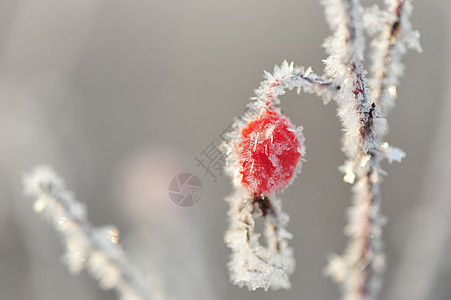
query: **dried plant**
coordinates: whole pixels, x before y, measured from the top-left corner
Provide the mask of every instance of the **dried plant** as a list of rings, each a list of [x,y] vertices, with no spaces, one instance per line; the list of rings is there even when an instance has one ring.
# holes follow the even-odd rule
[[[230,203],[229,218],[230,224],[224,240],[232,252],[229,264],[230,275],[234,284],[253,290],[260,288],[273,290],[290,287],[289,275],[293,273],[295,264],[288,241],[293,237],[286,229],[289,217],[282,209],[281,200],[275,195],[286,188],[300,172],[305,151],[302,127],[295,127],[288,118],[281,113],[279,97],[294,89],[316,94],[323,99],[324,105],[334,100],[344,130],[343,151],[348,158],[340,169],[344,174],[344,181],[353,185],[353,204],[348,210],[349,223],[344,230],[349,240],[343,256],[331,255],[324,273],[340,284],[345,300],[374,300],[380,287],[380,276],[385,266],[381,233],[385,220],[380,211],[381,194],[380,190],[381,178],[385,173],[380,167],[382,160],[399,161],[406,155],[399,149],[391,146],[384,140],[388,129],[386,118],[394,103],[398,82],[404,70],[401,59],[408,48],[421,51],[418,32],[412,30],[409,19],[412,9],[411,0],[387,0],[384,11],[375,6],[363,9],[358,0],[323,0],[327,20],[333,33],[324,44],[328,56],[325,60],[325,74],[318,77],[310,68],[297,67],[284,61],[272,74],[267,72],[244,116],[236,119],[222,148],[226,155],[225,171],[232,179],[234,191],[226,200]],[[117,290],[122,299],[149,299],[162,298],[157,285],[130,263],[124,250],[118,243],[118,232],[114,227],[94,228],[87,219],[85,207],[67,191],[62,180],[50,168],[38,167],[24,177],[25,194],[35,198],[34,210],[45,216],[61,235],[66,247],[64,261],[72,273],[78,273],[85,267],[102,288]],[[371,39],[371,63],[369,80],[364,65],[365,32]],[[263,242],[255,227],[258,217],[264,220]]]
[[[229,268],[232,281],[236,284],[254,290],[258,288],[290,288],[289,276],[294,270],[292,251],[286,244],[291,235],[285,229],[289,217],[281,210],[281,203],[274,194],[285,188],[300,171],[301,160],[304,155],[302,128],[284,127],[276,120],[265,122],[269,113],[281,116],[278,96],[296,87],[321,96],[326,104],[332,99],[336,103],[344,131],[343,150],[348,160],[340,168],[344,173],[344,181],[353,184],[353,206],[348,210],[349,222],[344,231],[350,240],[343,256],[332,255],[324,272],[342,285],[343,299],[374,299],[380,286],[379,278],[385,266],[381,235],[385,220],[380,211],[380,188],[381,178],[385,173],[380,166],[382,160],[399,161],[406,155],[399,149],[391,146],[383,140],[388,129],[386,118],[394,103],[398,81],[403,72],[401,57],[409,48],[421,51],[418,32],[412,30],[409,18],[412,8],[410,0],[386,1],[386,10],[381,10],[376,6],[362,8],[357,0],[323,0],[326,18],[333,33],[324,44],[328,56],[325,60],[325,74],[321,76],[312,73],[310,68],[295,68],[284,61],[280,68],[276,66],[273,74],[265,73],[265,80],[255,92],[256,96],[248,106],[249,110],[243,118],[236,119],[228,141],[223,148],[227,156],[226,171],[231,177],[234,184],[234,193],[226,199],[230,204],[229,216],[230,224],[225,240],[232,253]],[[371,38],[372,57],[371,79],[367,80],[363,62],[365,42],[365,30]],[[255,231],[256,218],[264,218],[266,246],[259,241],[260,234]],[[291,147],[298,147],[297,172],[290,174]],[[287,139],[277,137],[284,131],[293,133],[291,139],[297,139],[299,143],[287,143]],[[270,181],[276,188],[270,189],[261,188]],[[273,130],[279,127],[279,133]]]

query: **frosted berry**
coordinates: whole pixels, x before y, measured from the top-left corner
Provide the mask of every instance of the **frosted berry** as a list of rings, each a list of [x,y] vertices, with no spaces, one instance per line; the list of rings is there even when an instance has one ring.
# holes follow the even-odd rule
[[[236,149],[239,160],[239,172],[242,177],[241,183],[252,195],[270,195],[283,189],[290,183],[296,172],[297,166],[301,157],[301,142],[294,127],[291,123],[288,118],[276,111],[265,109],[262,113],[257,116],[255,120],[249,122],[242,130],[236,145]]]

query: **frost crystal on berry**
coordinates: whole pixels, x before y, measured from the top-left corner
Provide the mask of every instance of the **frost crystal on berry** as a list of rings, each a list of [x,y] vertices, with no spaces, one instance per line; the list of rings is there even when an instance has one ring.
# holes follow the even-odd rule
[[[289,119],[277,112],[265,109],[263,113],[244,127],[239,138],[236,151],[239,158],[239,163],[240,167],[239,172],[242,178],[241,183],[250,193],[261,195],[270,195],[281,190],[287,186],[295,174],[298,163],[300,164],[301,150],[301,128],[297,133]]]

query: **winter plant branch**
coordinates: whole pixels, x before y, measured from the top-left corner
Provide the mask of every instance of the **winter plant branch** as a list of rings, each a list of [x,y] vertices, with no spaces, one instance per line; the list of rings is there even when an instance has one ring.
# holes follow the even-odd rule
[[[119,234],[115,227],[110,226],[95,228],[87,219],[85,206],[76,200],[71,192],[67,190],[63,181],[53,170],[47,167],[38,167],[24,176],[23,182],[26,195],[35,199],[34,206],[34,211],[44,216],[51,225],[61,234],[66,250],[63,260],[72,274],[78,274],[81,270],[85,269],[98,281],[101,288],[106,289],[115,289],[122,300],[144,299],[160,299],[161,295],[153,286],[150,279],[131,263],[122,247],[118,242]]]
[[[295,88],[321,96],[326,104],[333,99],[337,104],[339,117],[344,130],[343,149],[348,159],[340,169],[344,172],[344,181],[353,184],[353,205],[349,210],[349,225],[344,229],[349,241],[343,256],[332,255],[324,272],[342,285],[343,299],[375,299],[380,285],[380,277],[385,265],[382,249],[381,233],[385,220],[380,211],[380,190],[381,176],[385,174],[380,165],[383,160],[400,161],[406,154],[383,141],[388,128],[386,118],[394,103],[398,81],[403,72],[401,57],[409,48],[421,51],[418,32],[412,30],[409,18],[412,8],[410,0],[386,1],[386,10],[382,11],[376,6],[364,9],[357,0],[323,0],[327,20],[333,33],[324,43],[328,56],[325,60],[325,75],[319,76],[304,68],[295,68],[284,61],[280,68],[276,66],[273,74],[265,72],[265,80],[255,92],[256,96],[248,106],[249,110],[244,117],[235,120],[227,142],[223,147],[227,158],[225,170],[232,179],[235,191],[226,199],[230,204],[229,216],[230,225],[225,238],[226,244],[232,251],[229,269],[232,281],[236,284],[254,290],[258,288],[290,288],[289,276],[294,270],[292,251],[286,244],[292,236],[285,229],[289,217],[281,210],[281,201],[274,195],[293,181],[296,174],[300,172],[301,162],[304,155],[304,140],[301,127],[296,129],[280,111],[278,97]],[[365,39],[365,29],[372,38],[372,54],[371,81],[367,80],[363,62]],[[260,233],[255,232],[255,223],[257,218],[263,218],[265,225],[264,236],[267,244],[260,243]]]
[[[283,210],[277,194],[288,186],[300,172],[305,152],[304,139],[301,126],[295,127],[288,118],[281,113],[279,97],[294,89],[316,94],[323,99],[324,105],[334,100],[344,131],[342,150],[348,158],[340,169],[344,174],[343,180],[353,185],[353,205],[348,209],[349,224],[344,228],[349,241],[342,256],[331,255],[325,273],[341,285],[344,300],[371,300],[376,298],[385,264],[381,234],[385,220],[380,211],[381,192],[380,185],[384,172],[381,168],[382,160],[399,161],[406,155],[399,149],[391,146],[384,140],[388,129],[386,118],[395,103],[397,86],[404,69],[401,60],[407,49],[421,51],[418,32],[412,30],[409,19],[412,9],[411,0],[386,0],[386,7],[383,11],[376,6],[362,8],[358,0],[322,0],[332,34],[324,43],[328,56],[325,60],[325,75],[318,76],[309,68],[299,67],[284,62],[271,73],[265,72],[264,77],[244,116],[236,118],[222,148],[226,156],[225,172],[232,178],[234,190],[226,199],[229,203],[229,226],[224,239],[231,252],[229,267],[230,277],[234,284],[253,290],[260,288],[277,290],[290,287],[289,277],[294,270],[293,252],[287,242],[293,237],[286,229],[289,217]],[[153,282],[130,263],[124,250],[118,243],[118,231],[113,227],[94,228],[87,219],[84,205],[74,199],[60,178],[50,168],[38,167],[24,177],[25,193],[35,199],[34,210],[45,216],[61,235],[66,247],[64,261],[72,273],[78,273],[85,267],[102,288],[115,289],[122,299],[152,299],[161,298]],[[371,39],[371,63],[369,80],[364,65],[365,32]],[[256,228],[257,219],[263,219],[264,229],[260,234]]]
[[[412,31],[408,17],[411,11],[411,1],[387,1],[387,11],[381,12],[373,6],[373,16],[368,15],[369,19],[377,20],[376,35],[372,42],[373,50],[372,84],[368,90],[362,63],[364,46],[362,19],[358,12],[362,10],[357,1],[332,1],[324,1],[327,17],[331,29],[335,31],[328,44],[330,56],[326,61],[326,73],[345,75],[344,81],[350,85],[341,89],[336,98],[339,111],[345,131],[344,150],[348,158],[342,169],[345,173],[345,181],[355,183],[353,189],[354,194],[353,205],[349,210],[349,225],[344,229],[349,241],[343,256],[332,256],[326,271],[336,281],[341,283],[344,299],[375,299],[380,286],[380,276],[386,266],[382,248],[381,233],[385,220],[380,211],[380,190],[381,176],[385,174],[379,165],[383,159],[400,161],[405,155],[401,150],[391,147],[383,140],[387,130],[386,119],[389,109],[393,106],[397,83],[403,69],[400,59],[408,47],[421,50],[418,40],[419,34]],[[352,92],[346,95],[343,91]],[[354,121],[349,117],[354,116]],[[336,10],[332,11],[333,6]]]

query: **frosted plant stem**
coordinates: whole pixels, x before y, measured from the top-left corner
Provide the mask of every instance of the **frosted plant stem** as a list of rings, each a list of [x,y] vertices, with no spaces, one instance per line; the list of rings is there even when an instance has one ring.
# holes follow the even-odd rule
[[[379,163],[381,159],[377,150],[380,144],[375,135],[379,129],[374,127],[384,126],[385,121],[379,117],[375,104],[370,97],[366,84],[365,73],[362,64],[362,58],[364,43],[359,12],[359,2],[354,0],[344,0],[342,1],[329,1],[324,5],[333,5],[335,11],[326,6],[326,14],[331,27],[335,32],[330,41],[328,52],[330,56],[326,61],[326,71],[334,75],[337,81],[342,82],[341,89],[336,98],[340,117],[343,123],[345,134],[343,142],[343,149],[348,158],[344,167],[345,175],[344,180],[350,183],[356,182],[353,187],[353,205],[349,210],[349,223],[345,230],[345,234],[350,238],[343,257],[330,257],[330,263],[326,270],[336,281],[341,282],[343,293],[343,299],[350,300],[367,299],[374,299],[377,291],[378,275],[381,271],[379,260],[382,256],[380,239],[381,229],[379,178]]]
[[[413,8],[410,0],[386,0],[386,10],[380,14],[380,23],[386,24],[379,29],[376,36],[372,42],[373,49],[372,54],[372,77],[369,82],[373,88],[373,93],[376,104],[381,108],[382,114],[386,117],[395,104],[394,101],[397,96],[397,86],[399,82],[399,77],[403,75],[404,68],[401,63],[401,59],[409,47],[420,52],[422,51],[419,41],[419,33],[412,30],[409,18]]]
[[[298,90],[298,94],[302,89],[306,92],[310,93],[314,93],[318,96],[323,98],[324,104],[326,104],[334,97],[336,92],[340,89],[340,86],[336,84],[333,80],[328,78],[324,75],[321,77],[312,72],[311,68],[300,67],[294,70],[293,75],[296,78],[303,79],[304,83],[299,85]]]
[[[122,247],[118,242],[119,236],[117,229],[111,226],[95,228],[87,219],[85,206],[74,198],[71,192],[67,190],[63,181],[53,170],[47,167],[37,167],[25,176],[23,181],[25,194],[35,199],[34,206],[35,212],[44,216],[47,220],[60,234],[67,251],[62,259],[71,273],[77,274],[85,267],[90,275],[99,281],[100,287],[104,289],[115,289],[122,300],[143,299],[161,299],[159,293],[151,286],[150,279],[132,265]]]
[[[404,43],[410,43],[411,47],[419,46],[417,39],[418,35],[411,31],[410,24],[403,13],[405,7],[409,15],[411,8],[406,1],[389,1],[389,12],[380,17],[379,23],[387,24],[376,40],[373,69],[375,75],[373,81],[375,94],[369,93],[362,62],[363,58],[364,42],[361,15],[364,11],[357,0],[328,0],[323,2],[329,24],[334,33],[326,42],[327,51],[330,55],[326,60],[326,74],[334,78],[341,88],[336,97],[339,115],[342,121],[345,132],[343,143],[343,149],[348,159],[341,168],[345,172],[344,181],[353,184],[353,203],[348,212],[349,222],[345,229],[345,234],[350,237],[343,256],[332,255],[329,259],[329,263],[324,272],[341,284],[344,300],[371,300],[376,298],[381,284],[380,276],[384,269],[385,261],[382,249],[381,233],[385,220],[380,211],[381,196],[380,191],[381,177],[384,173],[379,166],[383,158],[400,161],[404,156],[404,152],[381,142],[387,130],[385,115],[393,105],[388,98],[393,94],[393,84],[397,83],[403,69],[399,58],[405,51]],[[411,35],[411,41],[407,38],[401,43],[397,42],[400,34]],[[408,27],[403,32],[403,26]]]
[[[385,174],[379,165],[383,159],[399,162],[406,155],[400,150],[382,141],[387,131],[386,116],[393,105],[398,79],[403,73],[403,67],[400,60],[407,48],[420,49],[418,32],[412,30],[408,19],[412,9],[410,0],[386,0],[388,10],[382,13],[377,6],[367,10],[362,8],[358,0],[322,0],[329,25],[333,33],[324,43],[328,56],[324,61],[326,66],[324,75],[319,76],[304,68],[296,68],[286,62],[280,67],[276,66],[273,75],[265,71],[265,79],[255,91],[256,97],[247,107],[251,109],[244,117],[235,121],[229,140],[223,152],[227,155],[226,172],[232,177],[236,193],[228,199],[231,206],[229,213],[230,225],[226,237],[227,246],[232,249],[232,258],[229,265],[232,280],[237,284],[253,290],[257,288],[289,288],[290,261],[295,264],[288,249],[283,256],[276,241],[280,240],[286,243],[286,237],[279,232],[283,227],[276,210],[271,214],[274,220],[271,225],[264,212],[267,246],[263,247],[258,240],[260,235],[254,232],[255,218],[261,216],[255,214],[254,205],[245,195],[240,195],[239,159],[236,155],[236,140],[243,128],[263,110],[280,104],[278,97],[295,88],[321,96],[325,104],[332,100],[336,100],[338,113],[344,130],[343,151],[348,158],[340,169],[345,173],[344,181],[353,184],[353,202],[348,212],[349,222],[345,229],[349,242],[342,256],[332,255],[324,272],[341,284],[344,300],[374,300],[380,288],[380,276],[386,266],[382,248],[381,233],[385,220],[380,211],[381,196],[380,191],[381,176]],[[376,27],[366,25],[368,32],[376,35],[373,41],[373,78],[369,89],[363,64],[364,41],[362,14],[367,14],[364,20],[372,20]],[[302,128],[297,128],[298,134],[302,140]]]
[[[294,261],[292,255],[292,249],[288,247],[288,240],[293,236],[284,229],[288,221],[288,217],[281,209],[280,200],[275,198],[265,200],[270,206],[267,214],[259,206],[246,196],[246,192],[237,190],[234,194],[226,199],[230,204],[229,216],[230,220],[230,225],[225,237],[226,244],[232,251],[229,267],[233,283],[241,287],[246,286],[250,290],[255,290],[259,288],[269,289],[290,288],[289,275],[294,271]],[[266,247],[259,243],[260,233],[255,232],[255,220],[260,217],[264,218],[265,228],[263,234],[266,241]]]
[[[388,9],[391,18],[387,23],[384,31],[379,35],[380,42],[378,45],[383,49],[378,49],[375,46],[375,51],[373,67],[374,78],[371,80],[373,83],[373,91],[375,100],[379,107],[384,107],[383,111],[388,115],[388,111],[394,104],[392,100],[394,94],[396,90],[392,87],[397,83],[397,79],[393,75],[391,78],[386,75],[392,74],[392,71],[394,60],[393,54],[400,30],[400,17],[404,1],[404,0],[393,1],[394,5]],[[380,53],[375,52],[380,50]]]
[[[375,151],[377,143],[373,134],[373,121],[375,104],[370,102],[362,65],[362,59],[357,50],[357,43],[363,43],[362,38],[356,24],[356,1],[346,0],[346,7],[347,21],[346,25],[348,32],[348,61],[345,61],[347,67],[351,69],[352,85],[352,91],[355,96],[357,111],[359,118],[359,153],[354,157],[349,157],[361,166],[356,169],[357,182],[353,189],[354,195],[354,205],[350,211],[350,221],[347,234],[350,239],[345,253],[349,266],[351,267],[349,277],[344,288],[344,299],[371,299],[376,293],[374,284],[378,271],[374,265],[374,260],[380,250],[377,246],[380,238],[380,229],[377,233],[373,225],[380,215],[379,209],[380,205],[379,181],[378,166],[380,161]],[[362,165],[362,158],[369,156],[369,161]]]
[[[264,105],[269,101],[274,101],[277,106],[279,101],[278,96],[285,94],[285,89],[290,90],[296,87],[299,94],[301,90],[308,93],[313,93],[322,98],[324,103],[328,103],[335,95],[335,93],[341,88],[333,80],[325,75],[320,76],[314,73],[310,67],[306,68],[303,66],[299,67],[295,67],[292,61],[289,65],[287,61],[284,61],[280,67],[276,65],[272,74],[266,71],[264,72],[265,80],[261,82],[259,88],[255,91],[256,97],[251,99],[257,100]]]

